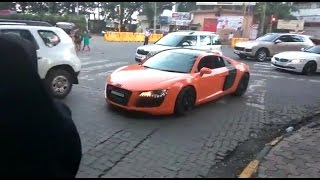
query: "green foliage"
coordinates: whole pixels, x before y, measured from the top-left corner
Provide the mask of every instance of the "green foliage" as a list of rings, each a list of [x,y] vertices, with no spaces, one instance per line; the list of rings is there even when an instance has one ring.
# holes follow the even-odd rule
[[[84,16],[68,15],[63,16],[57,15],[39,14],[34,14],[36,15],[30,14],[17,14],[9,16],[5,17],[3,17],[1,18],[20,20],[26,20],[41,21],[45,21],[50,23],[50,24],[54,25],[58,22],[70,22],[74,23],[81,29],[86,29],[86,21]]]
[[[196,2],[179,2],[178,9],[177,7],[178,12],[187,12],[195,10],[198,8],[196,4]]]

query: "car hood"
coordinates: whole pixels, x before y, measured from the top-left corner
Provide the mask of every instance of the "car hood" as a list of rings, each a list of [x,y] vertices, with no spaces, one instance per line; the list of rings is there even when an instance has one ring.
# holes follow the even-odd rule
[[[313,59],[317,59],[315,58],[320,57],[320,55],[314,54],[316,53],[311,53],[300,51],[286,51],[288,52],[283,52],[275,55],[273,56],[278,58],[293,59],[309,59],[307,60]]]
[[[190,74],[179,73],[175,73],[146,68],[142,66],[137,64],[138,65],[132,65],[120,68],[112,73],[109,77],[107,82],[108,84],[119,85],[123,88],[134,91],[159,90],[159,89],[168,88],[172,84],[182,79],[186,78],[191,77]]]
[[[176,47],[166,46],[154,44],[149,44],[151,45],[146,45],[138,47],[139,50],[142,50],[150,52],[150,51],[155,52],[156,52],[168,49],[173,49]]]
[[[234,46],[240,47],[251,48],[255,46],[268,45],[272,44],[271,42],[263,41],[258,41],[254,40],[256,41],[247,41],[235,43],[237,44]]]

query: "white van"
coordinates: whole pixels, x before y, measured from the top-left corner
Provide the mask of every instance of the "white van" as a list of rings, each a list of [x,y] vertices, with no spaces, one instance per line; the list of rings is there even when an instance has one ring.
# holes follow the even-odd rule
[[[60,28],[56,27],[34,26],[24,25],[18,24],[10,25],[6,24],[0,25],[0,34],[15,34],[21,37],[30,41],[34,44],[37,49],[38,65],[38,71],[40,76],[45,82],[48,86],[53,96],[60,99],[65,98],[70,92],[72,88],[73,84],[78,84],[78,76],[80,72],[81,68],[81,62],[76,53],[74,44],[72,40],[65,31]]]

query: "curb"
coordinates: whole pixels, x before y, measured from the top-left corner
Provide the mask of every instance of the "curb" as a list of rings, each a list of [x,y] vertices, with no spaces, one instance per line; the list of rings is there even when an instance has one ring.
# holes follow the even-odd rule
[[[278,144],[284,137],[288,137],[289,136],[295,131],[300,131],[303,126],[299,128],[295,128],[295,130],[287,132],[280,136],[275,138],[270,142],[266,144],[264,148],[257,154],[255,159],[249,162],[249,163],[244,169],[238,177],[239,178],[250,178],[257,172],[259,165],[261,161],[268,153],[272,148],[274,146]],[[311,122],[308,126],[308,123],[306,126],[310,127],[319,125],[320,123],[315,122]],[[306,118],[312,118],[320,115],[320,111],[316,111],[315,114]],[[291,126],[293,125],[289,125],[289,127]]]

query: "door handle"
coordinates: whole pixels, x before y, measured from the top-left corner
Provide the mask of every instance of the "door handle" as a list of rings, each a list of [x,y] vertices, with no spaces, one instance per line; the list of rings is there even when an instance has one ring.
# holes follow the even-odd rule
[[[38,60],[42,59],[42,57],[37,57]]]

